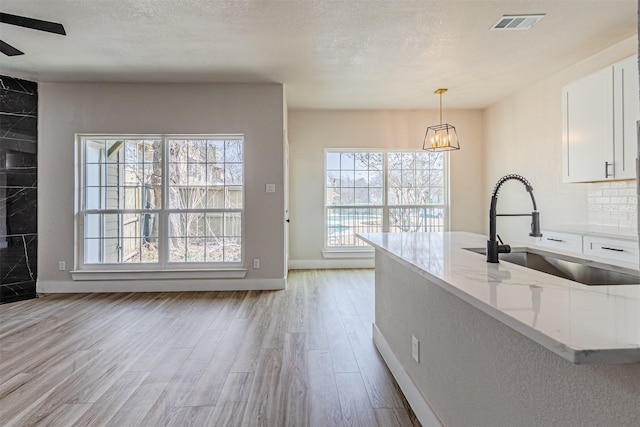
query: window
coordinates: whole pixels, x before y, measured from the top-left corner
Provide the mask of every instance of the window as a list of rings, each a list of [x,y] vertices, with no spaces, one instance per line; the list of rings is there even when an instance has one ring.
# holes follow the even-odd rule
[[[140,268],[183,268],[200,264],[211,266],[240,265],[243,259],[242,231],[243,207],[243,136],[94,136],[84,135],[79,137],[81,152],[81,177],[78,251],[81,268],[107,264]]]
[[[325,154],[325,204],[326,248],[342,248],[366,246],[364,242],[356,237],[354,233],[418,231],[444,231],[447,211],[445,158],[443,153],[430,153],[422,151],[376,151],[328,150]]]

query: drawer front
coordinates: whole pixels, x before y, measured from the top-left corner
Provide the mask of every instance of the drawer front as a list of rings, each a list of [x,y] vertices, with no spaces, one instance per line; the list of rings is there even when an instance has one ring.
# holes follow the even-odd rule
[[[536,245],[548,248],[577,253],[582,253],[583,247],[583,242],[582,235],[567,233],[542,230],[543,237],[536,239]]]
[[[638,264],[639,260],[639,252],[638,243],[633,241],[598,237],[596,236],[584,236],[583,245],[584,254],[590,255]]]

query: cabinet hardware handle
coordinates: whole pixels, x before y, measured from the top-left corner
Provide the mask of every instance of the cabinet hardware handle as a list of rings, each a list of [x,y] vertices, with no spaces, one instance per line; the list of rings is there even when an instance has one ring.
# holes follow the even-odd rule
[[[619,252],[624,252],[624,250],[623,249],[608,247],[602,246],[601,249],[614,251]]]
[[[563,240],[561,239],[551,238],[547,238],[548,241],[559,242],[563,242]]]
[[[609,173],[609,167],[614,165],[612,164],[614,163],[606,162],[605,160],[605,178],[613,177],[613,174],[611,173]]]

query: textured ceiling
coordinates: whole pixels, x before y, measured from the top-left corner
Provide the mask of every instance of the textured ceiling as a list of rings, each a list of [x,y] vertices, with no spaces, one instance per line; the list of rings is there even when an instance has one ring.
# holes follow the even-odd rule
[[[444,99],[445,108],[482,108],[511,93],[536,82],[637,33],[637,0],[553,0],[549,1],[485,0],[154,0],[0,0],[0,11],[63,23],[67,31],[66,37],[0,24],[0,39],[26,52],[23,56],[12,57],[0,56],[0,73],[39,81],[110,82],[277,82],[285,85],[289,108],[333,108],[337,109],[384,108],[435,108],[439,99],[432,92],[439,87],[450,88]],[[502,14],[546,13],[544,18],[528,31],[488,31]]]

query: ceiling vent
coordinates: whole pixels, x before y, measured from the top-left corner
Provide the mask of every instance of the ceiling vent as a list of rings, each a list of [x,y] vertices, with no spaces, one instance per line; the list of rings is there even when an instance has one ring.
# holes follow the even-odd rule
[[[537,22],[545,16],[544,14],[533,14],[529,15],[504,15],[489,29],[494,30],[525,30],[529,29]]]

